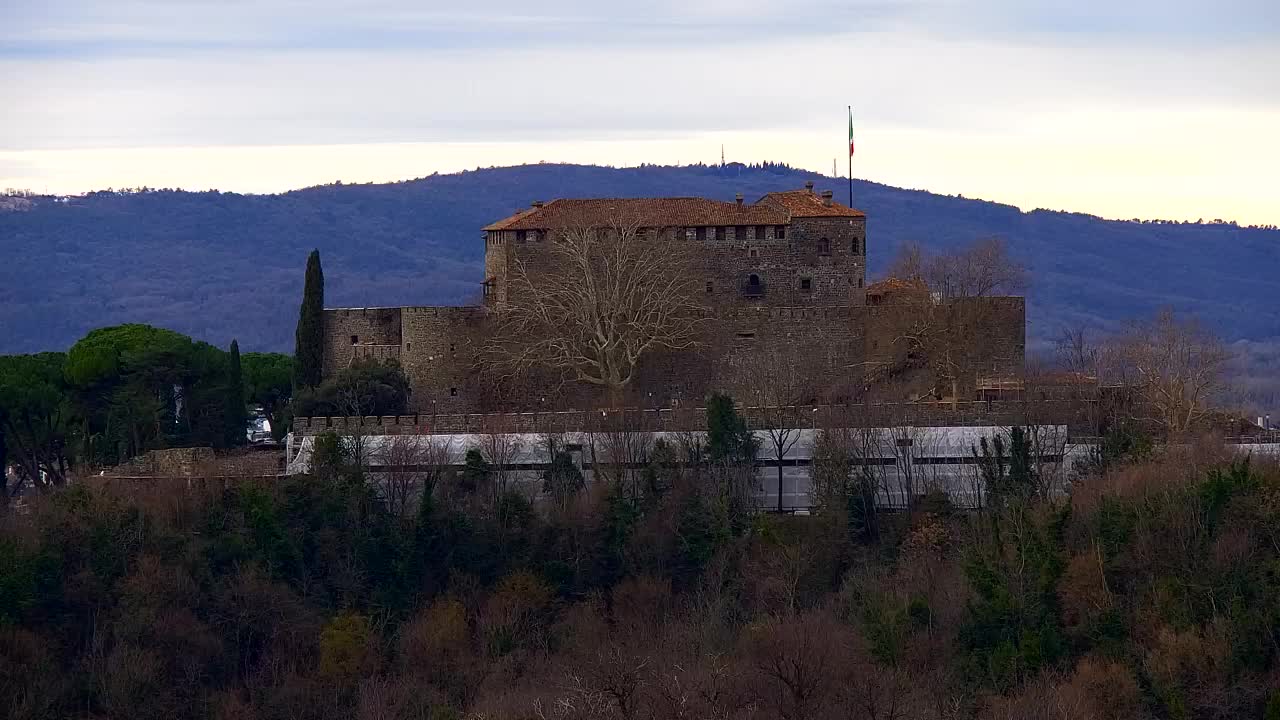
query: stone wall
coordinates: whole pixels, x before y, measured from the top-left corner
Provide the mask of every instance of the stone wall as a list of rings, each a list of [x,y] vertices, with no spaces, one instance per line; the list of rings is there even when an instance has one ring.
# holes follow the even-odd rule
[[[378,435],[415,434],[582,432],[607,429],[689,432],[706,430],[706,419],[704,407],[614,411],[582,410],[547,412],[450,414],[424,414],[378,417],[295,418],[293,430],[298,436],[309,436],[325,433]],[[1093,432],[1094,401],[1031,401],[993,401],[889,403],[805,406],[798,415],[808,418],[811,427],[947,427],[991,425],[1004,426],[1033,423],[1067,425],[1074,434],[1089,435]],[[740,408],[750,427],[763,429],[765,414],[759,408]]]
[[[401,346],[401,308],[347,308],[343,309],[325,309],[324,314],[324,328],[325,346],[323,366],[323,374],[327,377],[346,367],[361,356],[388,356],[400,351],[357,349],[361,346]]]
[[[814,401],[854,402],[919,399],[932,395],[964,400],[975,398],[978,378],[1022,379],[1026,312],[1021,298],[987,298],[934,304],[927,296],[893,299],[870,308],[866,304],[866,218],[845,216],[793,217],[789,224],[663,228],[650,229],[697,245],[697,286],[710,314],[703,339],[693,349],[651,351],[641,359],[635,377],[621,398],[605,398],[603,389],[546,373],[507,388],[481,372],[481,351],[492,328],[488,313],[495,304],[521,302],[511,291],[509,275],[517,261],[534,274],[550,269],[549,239],[537,230],[486,232],[485,307],[336,308],[325,312],[326,346],[324,368],[326,377],[358,360],[399,361],[411,383],[410,410],[435,415],[484,411],[585,409],[620,404],[631,407],[674,408],[701,404],[711,391],[729,390],[734,373],[753,355],[784,354],[817,368]],[[955,383],[939,381],[936,364],[913,353],[905,340],[923,317],[946,329],[949,359],[963,370]]]
[[[951,391],[948,383],[939,381],[938,366],[945,365],[958,374],[957,399],[974,399],[977,378],[999,378],[1020,382],[1024,375],[1025,341],[1025,303],[1022,297],[988,297],[950,300],[935,304],[927,298],[923,301],[869,306],[865,308],[866,343],[865,348],[868,377],[874,379],[875,400],[915,399],[934,391],[949,398]],[[914,339],[925,336],[924,344],[946,360],[920,353]]]
[[[820,369],[815,396],[837,401],[918,400],[936,389],[949,398],[949,384],[939,382],[935,368],[923,358],[909,359],[904,338],[921,318],[922,308],[912,305],[844,306],[786,306],[734,304],[717,308],[700,346],[688,350],[652,352],[644,358],[622,402],[629,406],[654,408],[698,404],[713,390],[731,390],[730,369],[751,354],[788,354]],[[411,383],[410,409],[420,413],[448,413],[537,408],[560,409],[600,407],[608,402],[600,388],[577,383],[562,384],[551,377],[529,381],[520,393],[500,389],[479,373],[479,355],[488,333],[487,309],[476,307],[409,307],[390,309],[326,310],[326,374],[331,374],[359,359],[399,360]],[[1024,305],[1021,298],[982,298],[947,303],[938,311],[946,322],[960,326],[950,339],[958,367],[963,367],[958,399],[974,399],[977,377],[1021,379],[1025,339]]]
[[[487,323],[485,309],[477,307],[404,307],[401,315],[403,344],[400,362],[411,384],[410,407],[418,411],[444,413],[463,412],[478,406],[480,389],[477,374],[477,355],[486,337]]]

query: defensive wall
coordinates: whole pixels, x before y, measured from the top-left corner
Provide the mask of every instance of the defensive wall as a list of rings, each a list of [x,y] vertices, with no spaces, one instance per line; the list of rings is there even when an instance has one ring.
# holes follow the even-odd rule
[[[643,358],[625,400],[626,405],[652,408],[700,404],[711,390],[724,388],[729,368],[745,356],[765,353],[791,355],[813,366],[821,377],[819,395],[833,401],[895,400],[923,398],[937,387],[936,368],[925,359],[912,357],[908,337],[924,312],[938,313],[954,364],[966,369],[958,384],[958,397],[972,400],[979,377],[1021,378],[1025,343],[1025,307],[1022,297],[1001,297],[950,301],[926,308],[916,304],[821,306],[754,305],[719,308],[708,321],[701,346],[680,352],[654,352]],[[601,390],[583,385],[530,382],[522,398],[504,393],[480,372],[480,353],[490,332],[487,308],[473,307],[336,308],[325,312],[325,375],[330,375],[361,360],[398,360],[411,384],[410,408],[419,413],[447,414],[512,409],[561,409],[602,405]]]
[[[706,429],[705,407],[657,409],[593,410],[505,413],[430,414],[356,417],[295,417],[292,431],[298,436],[312,436],[330,432],[340,434],[405,435],[513,433],[560,433],[615,430],[669,432],[701,431]],[[1074,435],[1091,435],[1094,401],[1072,400],[1026,402],[1014,400],[992,401],[895,403],[801,406],[789,413],[797,428],[1011,426],[1032,423],[1065,425]],[[765,428],[778,411],[749,407],[739,409],[750,428]]]
[[[691,243],[696,249],[691,267],[699,300],[709,313],[701,343],[681,351],[652,350],[642,357],[620,403],[628,407],[667,408],[700,405],[712,390],[731,390],[747,359],[764,355],[789,357],[814,379],[812,401],[837,403],[934,399],[975,400],[984,381],[1008,388],[1021,383],[1025,345],[1025,306],[1021,297],[940,300],[908,284],[902,293],[878,293],[870,306],[866,286],[867,216],[834,201],[830,190],[818,194],[809,183],[804,190],[768,194],[751,205],[695,198],[565,199],[534,205],[485,228],[484,306],[326,309],[323,373],[327,377],[360,361],[399,362],[410,382],[409,410],[432,415],[522,410],[551,411],[619,404],[600,387],[563,380],[547,368],[507,384],[487,372],[482,352],[494,332],[490,313],[521,301],[510,280],[518,264],[534,280],[553,269],[552,234],[587,227],[617,233],[619,219],[634,223],[643,239],[659,237]],[[924,358],[921,346],[937,349]]]

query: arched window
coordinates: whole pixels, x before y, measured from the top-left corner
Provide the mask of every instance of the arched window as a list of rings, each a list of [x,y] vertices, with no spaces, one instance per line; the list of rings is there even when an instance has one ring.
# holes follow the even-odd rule
[[[748,281],[749,286],[753,288],[759,287],[760,283],[759,275],[754,274],[750,274]]]

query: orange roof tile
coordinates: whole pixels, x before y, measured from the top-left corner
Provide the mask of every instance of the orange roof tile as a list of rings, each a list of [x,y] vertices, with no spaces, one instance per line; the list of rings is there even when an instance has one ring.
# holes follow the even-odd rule
[[[549,229],[572,227],[600,227],[621,221],[652,227],[685,226],[777,225],[789,223],[790,216],[786,209],[770,204],[741,205],[700,198],[679,197],[675,198],[632,198],[558,199],[539,207],[527,209],[485,227],[484,231]]]
[[[808,189],[792,191],[768,193],[756,204],[774,204],[782,206],[794,217],[865,217],[865,213],[841,204],[833,199],[828,205],[826,199]]]

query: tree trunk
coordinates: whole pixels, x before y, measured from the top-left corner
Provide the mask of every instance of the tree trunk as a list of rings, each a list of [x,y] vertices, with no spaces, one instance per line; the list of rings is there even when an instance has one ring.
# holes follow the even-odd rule
[[[778,452],[777,465],[778,497],[778,512],[783,513],[783,470],[782,449],[779,445],[777,452]]]

